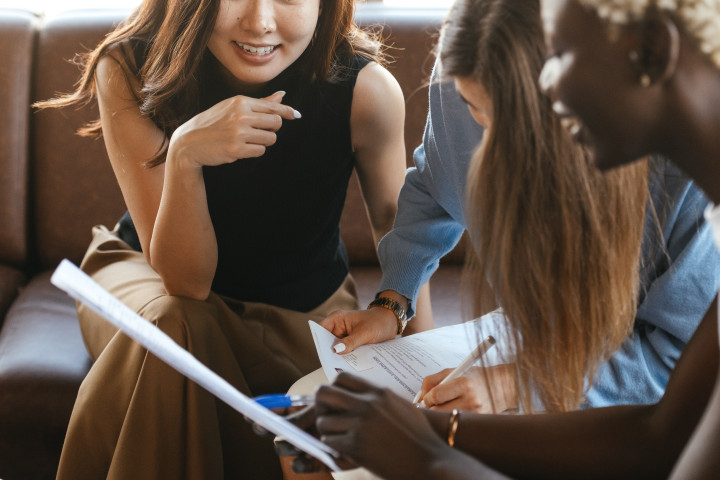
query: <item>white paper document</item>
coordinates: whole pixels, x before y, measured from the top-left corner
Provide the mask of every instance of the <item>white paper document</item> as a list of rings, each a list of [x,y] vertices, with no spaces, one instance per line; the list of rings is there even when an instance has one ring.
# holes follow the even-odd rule
[[[475,321],[444,327],[386,341],[381,343],[361,346],[348,354],[341,355],[334,352],[332,347],[341,340],[315,322],[309,321],[311,330],[323,369],[331,383],[341,371],[346,371],[362,378],[380,387],[388,388],[398,395],[411,401],[420,389],[424,378],[446,368],[456,368],[478,344],[481,339],[475,322],[483,321],[483,332],[493,332],[497,338],[505,338],[502,333],[504,318],[500,312],[494,312]],[[500,354],[502,350],[499,346],[489,351],[484,359],[484,365],[493,365],[501,362]]]
[[[249,419],[266,429],[282,437],[297,448],[306,452],[324,463],[333,471],[341,470],[333,459],[339,457],[337,452],[314,437],[278,415],[263,407],[239,391],[203,364],[153,324],[140,316],[114,297],[68,260],[63,260],[51,277],[52,283],[105,318],[162,360],[222,400]]]

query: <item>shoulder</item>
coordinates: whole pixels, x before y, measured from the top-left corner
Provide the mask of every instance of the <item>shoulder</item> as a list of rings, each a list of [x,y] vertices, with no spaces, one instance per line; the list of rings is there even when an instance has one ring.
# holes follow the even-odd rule
[[[137,95],[141,87],[141,83],[138,77],[138,70],[133,48],[130,43],[125,42],[115,46],[102,57],[98,61],[96,72],[96,87],[98,96],[102,99],[112,99],[112,98],[137,101]]]
[[[351,120],[354,125],[370,123],[378,128],[385,128],[390,123],[404,123],[405,106],[403,92],[395,77],[385,68],[374,62],[370,62],[359,71],[354,88],[351,115]]]
[[[654,156],[649,159],[648,183],[652,201],[658,211],[672,214],[674,211],[685,210],[693,210],[695,218],[701,214],[708,202],[707,198],[700,188],[695,184],[691,178],[670,161],[662,157]],[[675,213],[673,217],[679,215]]]
[[[429,86],[429,116],[423,141],[429,161],[444,163],[457,171],[464,183],[468,166],[478,145],[482,138],[484,130],[472,117],[467,105],[462,99],[456,89],[453,80],[442,80],[439,75],[434,73]]]
[[[403,94],[399,84],[395,78],[386,68],[375,62],[371,61],[366,64],[359,70],[354,90],[354,96],[380,93],[386,95],[390,95],[396,99],[403,99]]]

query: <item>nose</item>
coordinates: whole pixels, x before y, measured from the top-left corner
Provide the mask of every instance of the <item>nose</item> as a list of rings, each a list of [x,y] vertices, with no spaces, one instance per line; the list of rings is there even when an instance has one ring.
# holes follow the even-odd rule
[[[272,32],[276,30],[276,26],[273,7],[273,0],[247,0],[247,6],[239,20],[242,28],[253,33],[261,35],[267,33]]]
[[[559,58],[555,57],[547,59],[541,71],[539,78],[539,85],[542,92],[551,97],[553,93],[555,85],[557,81],[560,69]]]

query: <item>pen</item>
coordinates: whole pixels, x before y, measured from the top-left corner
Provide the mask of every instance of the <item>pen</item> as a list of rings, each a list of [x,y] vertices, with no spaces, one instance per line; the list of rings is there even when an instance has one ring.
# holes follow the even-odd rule
[[[254,400],[261,405],[269,409],[278,408],[284,408],[294,406],[304,406],[314,404],[314,395],[297,395],[275,394],[268,394],[254,397]]]
[[[479,359],[497,342],[493,336],[489,336],[483,340],[450,374],[441,381],[438,385],[442,385],[456,378],[461,376]],[[413,400],[414,405],[421,401],[422,387],[418,392]]]

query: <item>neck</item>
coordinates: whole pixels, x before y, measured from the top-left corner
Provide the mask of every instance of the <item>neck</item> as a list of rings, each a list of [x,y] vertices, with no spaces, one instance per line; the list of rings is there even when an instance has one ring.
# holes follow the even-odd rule
[[[720,204],[720,72],[703,57],[703,66],[689,70],[691,74],[680,77],[674,86],[675,98],[666,122],[662,152],[687,173],[715,204]]]
[[[264,88],[266,84],[249,84],[239,80],[207,49],[206,57],[210,74],[218,78],[223,89],[236,95],[254,96]]]

